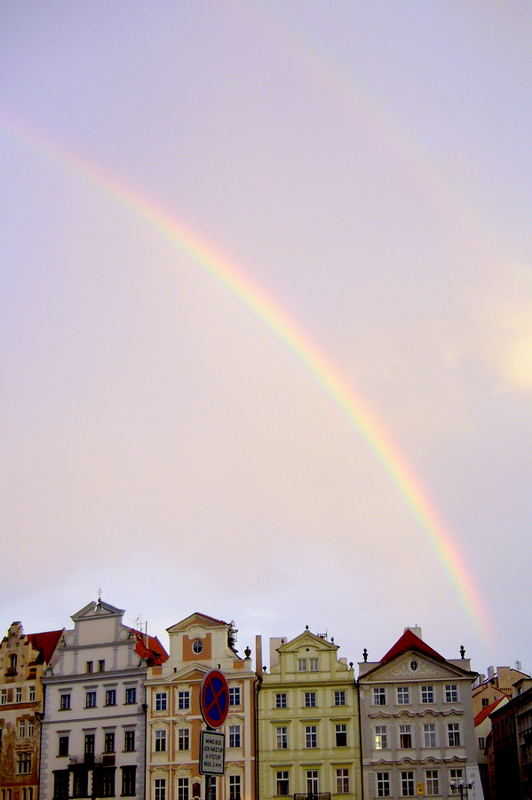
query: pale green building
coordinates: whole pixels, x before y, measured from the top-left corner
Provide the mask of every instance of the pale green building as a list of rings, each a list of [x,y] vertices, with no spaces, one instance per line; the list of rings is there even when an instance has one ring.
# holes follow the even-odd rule
[[[262,670],[257,699],[258,731],[258,764],[259,798],[265,800],[286,796],[327,800],[336,797],[342,800],[359,800],[361,796],[361,768],[358,699],[353,667],[337,656],[338,646],[324,636],[305,631],[291,641],[274,640],[269,673]]]

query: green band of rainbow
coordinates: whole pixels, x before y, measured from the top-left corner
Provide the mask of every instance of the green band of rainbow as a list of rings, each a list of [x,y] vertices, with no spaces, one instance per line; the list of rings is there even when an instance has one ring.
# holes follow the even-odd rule
[[[148,224],[175,246],[188,255],[209,274],[240,299],[297,357],[350,421],[379,460],[432,543],[468,615],[485,642],[492,639],[487,613],[471,573],[467,568],[453,535],[443,521],[416,474],[361,395],[355,390],[309,335],[262,287],[252,281],[244,272],[196,233],[158,204],[127,184],[112,177],[97,165],[46,140],[43,136],[16,120],[4,116],[0,123],[5,132],[41,156],[72,172],[112,198]]]

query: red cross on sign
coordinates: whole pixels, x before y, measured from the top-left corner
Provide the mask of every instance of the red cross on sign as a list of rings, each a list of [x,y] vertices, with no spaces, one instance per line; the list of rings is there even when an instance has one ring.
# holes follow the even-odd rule
[[[204,720],[209,727],[214,728],[220,727],[226,719],[229,707],[229,689],[225,676],[218,670],[211,670],[205,675],[201,686],[200,699],[201,712]]]

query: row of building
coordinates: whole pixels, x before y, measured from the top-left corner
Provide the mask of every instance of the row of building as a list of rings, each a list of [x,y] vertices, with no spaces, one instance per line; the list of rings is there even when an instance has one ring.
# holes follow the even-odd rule
[[[445,658],[424,642],[420,629],[408,627],[380,661],[368,662],[366,651],[355,678],[354,665],[339,657],[335,641],[306,629],[293,640],[270,639],[269,668],[263,666],[262,638],[257,636],[254,666],[249,648],[240,657],[236,651],[234,625],[196,612],[168,629],[169,653],[156,638],[123,623],[124,611],[99,599],[72,615],[74,628],[25,635],[20,622],[13,622],[0,646],[0,800],[60,800],[121,797],[142,800],[270,800],[290,796],[297,800],[349,800],[414,797],[484,799],[478,761],[485,754],[475,730],[475,715],[485,722],[501,711],[499,694],[504,694],[504,766],[512,769],[512,792],[507,793],[496,769],[485,768],[486,795],[498,800],[531,798],[532,774],[510,755],[510,739],[522,733],[508,711],[515,702],[491,681],[479,681],[462,649],[459,659]],[[222,670],[229,684],[229,712],[223,728],[226,735],[225,774],[207,784],[199,769],[199,745],[202,722],[199,693],[203,677],[212,667]],[[530,687],[522,675],[520,723],[532,733]]]

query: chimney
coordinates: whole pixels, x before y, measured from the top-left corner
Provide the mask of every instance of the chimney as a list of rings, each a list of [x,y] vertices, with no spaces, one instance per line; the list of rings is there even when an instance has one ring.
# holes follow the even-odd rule
[[[422,639],[422,629],[416,625],[414,626],[410,626],[404,629],[404,632],[408,631],[408,630],[412,632],[420,639]]]
[[[259,635],[257,635],[255,641],[256,665],[256,671],[257,675],[263,675],[262,646],[262,637]]]

